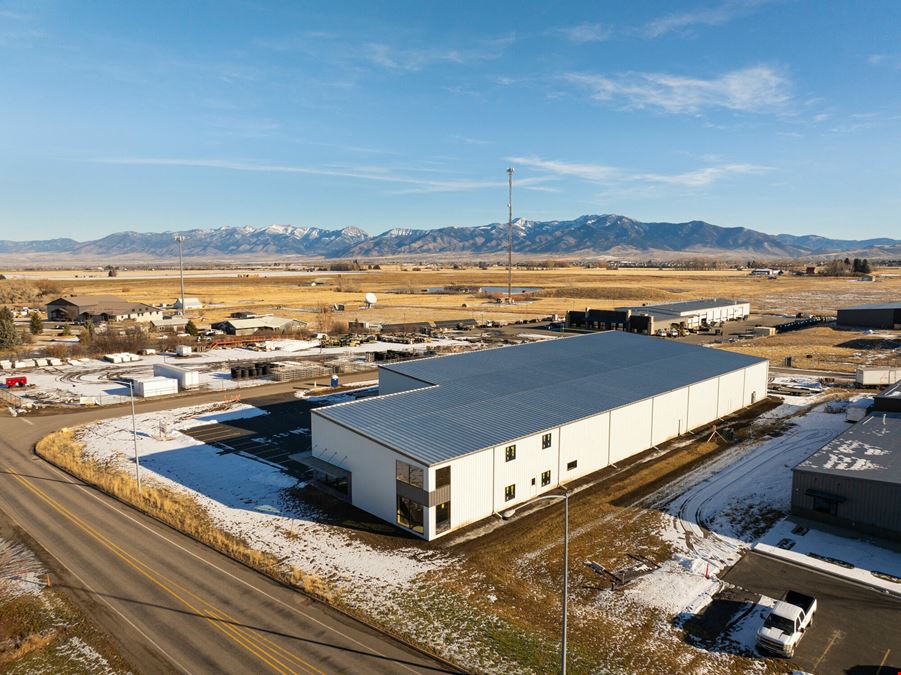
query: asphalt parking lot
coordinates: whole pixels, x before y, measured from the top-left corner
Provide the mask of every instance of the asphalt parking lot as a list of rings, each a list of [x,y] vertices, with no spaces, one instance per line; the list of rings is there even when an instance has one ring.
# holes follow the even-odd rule
[[[778,599],[786,590],[795,590],[814,596],[819,605],[811,627],[800,642],[792,662],[805,671],[819,675],[836,674],[859,675],[895,675],[901,671],[901,599],[815,571],[754,553],[747,553],[723,579],[748,590]]]

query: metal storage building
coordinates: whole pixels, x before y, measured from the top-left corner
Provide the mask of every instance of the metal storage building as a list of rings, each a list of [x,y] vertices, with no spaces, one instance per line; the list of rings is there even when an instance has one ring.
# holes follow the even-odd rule
[[[874,401],[873,410],[880,412],[897,412],[901,413],[901,381],[884,390],[874,397]]]
[[[837,309],[837,324],[843,326],[864,327],[886,329],[901,329],[901,302],[893,303],[867,304]]]
[[[346,496],[356,506],[429,539],[492,515],[759,401],[766,397],[768,361],[735,353],[666,341],[625,332],[603,332],[502,348],[422,359],[379,368],[379,396],[313,410],[312,419],[312,456],[307,459],[320,481]]]
[[[158,396],[169,395],[178,393],[178,382],[176,379],[160,376],[152,376],[154,377],[136,378],[134,381],[134,392],[136,396],[147,398]]]
[[[872,535],[901,540],[901,413],[875,412],[855,424],[793,469],[791,510],[794,514],[839,526],[849,527]]]
[[[132,320],[138,322],[145,322],[162,319],[163,313],[161,309],[142,303],[125,300],[116,296],[104,295],[91,296],[77,295],[71,295],[58,298],[46,304],[47,317],[51,320],[106,322]]]
[[[282,332],[296,330],[305,327],[305,323],[294,319],[271,316],[266,315],[250,318],[234,318],[211,324],[212,328],[224,331],[227,335],[240,336],[248,336],[268,332]]]
[[[631,310],[635,313],[644,313],[653,316],[657,322],[662,325],[666,322],[680,324],[688,328],[697,327],[704,323],[710,323],[730,320],[747,319],[750,314],[750,302],[718,298],[709,298],[650,305],[622,307],[615,308],[619,311]]]

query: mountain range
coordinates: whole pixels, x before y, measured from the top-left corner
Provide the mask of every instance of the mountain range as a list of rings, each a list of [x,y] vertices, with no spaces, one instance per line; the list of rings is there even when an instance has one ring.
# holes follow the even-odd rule
[[[0,255],[45,258],[61,254],[86,259],[115,258],[172,259],[178,255],[174,234],[184,235],[184,256],[209,259],[240,257],[375,258],[461,255],[491,257],[506,252],[508,230],[507,223],[427,229],[393,229],[373,236],[354,226],[334,230],[276,224],[265,228],[236,227],[153,233],[124,231],[86,242],[65,238],[29,241],[0,240]],[[698,220],[680,223],[635,221],[623,215],[585,215],[573,220],[536,221],[516,219],[513,229],[513,250],[520,255],[580,257],[606,256],[655,258],[694,256],[797,258],[834,255],[856,255],[877,258],[901,258],[901,239],[879,238],[862,240],[832,239],[815,235],[772,235],[741,227],[722,227]]]

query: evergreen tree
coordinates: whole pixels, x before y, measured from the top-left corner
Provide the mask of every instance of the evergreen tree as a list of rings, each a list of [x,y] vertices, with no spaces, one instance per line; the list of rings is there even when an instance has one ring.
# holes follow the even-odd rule
[[[13,315],[9,308],[4,306],[0,310],[0,348],[5,348],[12,347],[19,344],[20,338],[15,327]]]
[[[192,336],[197,336],[199,332],[197,326],[194,324],[193,320],[189,320],[185,326],[185,332]]]
[[[860,273],[865,274],[871,274],[872,269],[867,259],[862,259],[860,267]]]
[[[29,329],[32,335],[40,335],[43,331],[43,321],[39,313],[33,312],[30,317]]]

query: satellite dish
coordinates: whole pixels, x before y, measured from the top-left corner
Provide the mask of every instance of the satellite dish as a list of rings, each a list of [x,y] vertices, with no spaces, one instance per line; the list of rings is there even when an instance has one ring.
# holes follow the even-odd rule
[[[376,304],[377,300],[377,296],[371,292],[367,292],[364,297],[365,302],[370,306]]]

